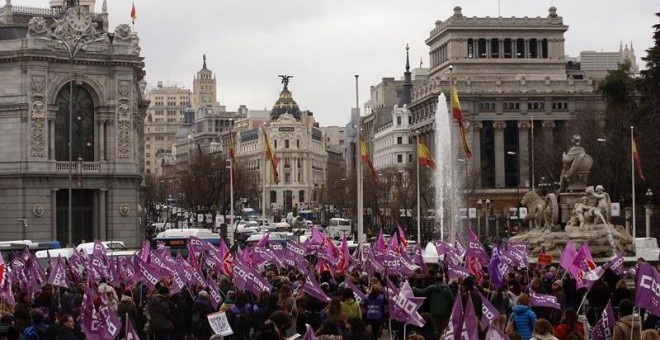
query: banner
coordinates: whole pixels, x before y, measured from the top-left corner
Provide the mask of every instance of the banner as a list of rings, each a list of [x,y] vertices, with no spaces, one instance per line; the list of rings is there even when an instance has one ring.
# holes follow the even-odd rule
[[[660,316],[660,274],[650,265],[645,263],[639,265],[637,271],[637,276],[635,294],[635,305],[640,308],[646,308],[652,315]]]
[[[561,307],[557,300],[556,296],[541,294],[536,294],[532,292],[530,295],[530,305],[538,307],[548,307],[557,309],[561,311]]]
[[[217,312],[206,315],[209,323],[215,334],[221,335],[225,337],[233,334],[233,330],[232,330],[225,312]]]

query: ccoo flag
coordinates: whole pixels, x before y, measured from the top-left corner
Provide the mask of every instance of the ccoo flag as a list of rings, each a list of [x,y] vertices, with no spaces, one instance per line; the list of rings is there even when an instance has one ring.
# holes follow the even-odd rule
[[[639,264],[637,271],[637,275],[635,293],[635,305],[640,308],[646,308],[652,315],[660,316],[660,291],[658,287],[660,284],[660,274],[651,266],[647,264]]]
[[[603,311],[601,317],[593,328],[591,332],[591,340],[611,340],[613,333],[613,329],[616,322],[612,305],[611,301],[609,301],[606,307]]]
[[[465,128],[463,121],[462,112],[456,88],[452,79],[451,93],[452,115],[454,120],[456,120],[459,126],[461,137],[466,159],[471,159],[472,155],[469,144],[467,140]]]

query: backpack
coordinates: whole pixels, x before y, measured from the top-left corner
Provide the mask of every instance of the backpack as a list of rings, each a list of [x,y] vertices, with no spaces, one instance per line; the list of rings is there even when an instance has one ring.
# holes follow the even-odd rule
[[[233,328],[235,329],[248,330],[253,326],[254,322],[254,315],[252,312],[252,308],[249,304],[240,309],[236,305],[232,306],[230,310],[233,316]]]
[[[384,299],[383,295],[379,295],[374,299],[370,299],[372,298],[367,299],[366,304],[366,320],[371,320],[375,321],[383,319],[383,309]]]
[[[24,334],[24,340],[39,340],[43,339],[46,331],[46,326],[42,324],[40,325],[32,325],[25,329]]]

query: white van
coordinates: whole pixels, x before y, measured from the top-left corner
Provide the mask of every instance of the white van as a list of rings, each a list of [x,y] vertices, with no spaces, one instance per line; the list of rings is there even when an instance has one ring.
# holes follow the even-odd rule
[[[352,231],[351,220],[343,218],[331,218],[327,227],[326,232],[330,238],[335,238],[333,239],[341,238],[345,232],[347,239],[352,239]]]

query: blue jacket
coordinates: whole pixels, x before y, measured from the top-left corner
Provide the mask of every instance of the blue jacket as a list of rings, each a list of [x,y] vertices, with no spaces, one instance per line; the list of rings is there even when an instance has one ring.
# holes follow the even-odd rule
[[[523,305],[517,305],[513,307],[513,311],[509,319],[509,321],[514,323],[514,328],[515,332],[521,336],[523,340],[529,340],[532,336],[535,323],[537,319],[536,314],[531,310],[529,306]]]

